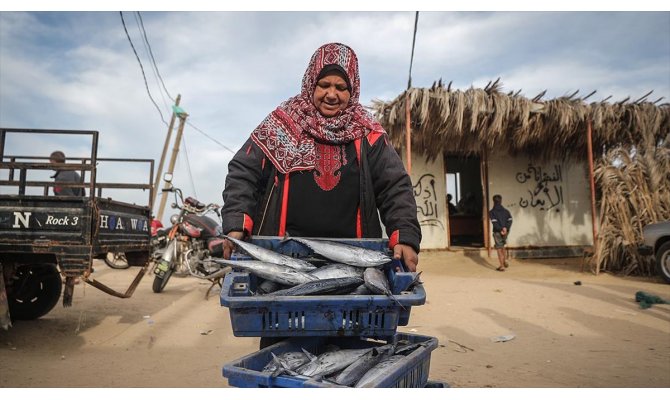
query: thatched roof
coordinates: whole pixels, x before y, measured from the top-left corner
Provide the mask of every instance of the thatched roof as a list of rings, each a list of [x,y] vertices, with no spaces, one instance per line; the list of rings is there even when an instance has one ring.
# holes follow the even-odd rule
[[[621,144],[656,143],[670,135],[670,103],[658,104],[662,98],[653,102],[646,100],[651,93],[635,101],[628,99],[618,102],[585,102],[593,93],[582,98],[576,97],[577,93],[549,100],[542,100],[544,93],[530,99],[513,92],[503,93],[499,81],[487,85],[484,89],[453,90],[439,82],[428,88],[411,88],[390,102],[374,101],[373,108],[377,117],[389,134],[396,148],[401,148],[405,140],[405,102],[409,98],[411,109],[411,123],[412,149],[433,159],[446,151],[475,154],[495,148],[503,148],[511,154],[523,153],[534,158],[546,158],[583,157],[586,153],[586,138],[587,120],[591,119],[594,150]]]

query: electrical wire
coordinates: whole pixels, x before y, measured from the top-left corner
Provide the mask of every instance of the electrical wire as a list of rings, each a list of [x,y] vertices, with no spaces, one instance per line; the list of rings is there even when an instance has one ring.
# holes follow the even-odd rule
[[[188,174],[189,174],[191,186],[195,197],[198,198],[191,169],[186,142],[185,135],[182,135],[182,140],[187,168]]]
[[[155,81],[158,85],[159,92],[164,106],[169,114],[170,106],[167,102],[162,90],[161,90],[157,67],[157,66],[150,58],[150,62],[151,68]],[[142,43],[144,47],[145,51],[148,56],[150,55],[150,45],[146,37],[143,33],[143,29],[140,24],[140,21],[138,17],[138,13],[134,13],[134,17],[139,31],[142,38]]]
[[[153,98],[149,89],[146,77],[143,66],[131,39],[126,26],[122,11],[120,11],[120,14],[124,30],[133,51],[140,66],[145,85],[145,87],[149,97],[159,113],[162,121],[166,126],[168,125],[164,118],[164,117],[159,107]]]
[[[145,28],[143,22],[141,14],[138,10],[137,15],[139,18],[141,29],[143,36],[144,40],[148,47],[151,60],[157,73],[164,90],[170,99],[174,102],[175,100],[170,94],[165,85],[162,77],[156,63],[152,50],[151,46],[149,43]]]
[[[188,121],[186,121],[187,124],[203,135],[211,140],[216,143],[223,148],[227,150],[233,154],[236,154],[236,152],[210,136],[200,129]]]

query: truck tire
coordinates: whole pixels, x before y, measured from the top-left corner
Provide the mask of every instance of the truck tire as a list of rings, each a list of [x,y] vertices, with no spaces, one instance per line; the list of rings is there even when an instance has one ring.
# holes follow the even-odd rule
[[[125,253],[121,252],[108,252],[105,257],[104,262],[110,267],[116,269],[126,269],[130,266],[126,258]]]
[[[665,241],[658,249],[655,254],[656,265],[657,271],[665,281],[666,283],[670,283],[670,241]]]
[[[11,293],[8,292],[8,299],[11,318],[17,320],[31,320],[36,319],[48,313],[57,303],[60,297],[62,288],[62,280],[56,266],[52,264],[40,264],[36,265],[24,266],[17,269],[13,278]]]
[[[161,293],[164,289],[174,270],[171,266],[165,273],[162,278],[156,275],[153,282],[152,289],[154,293]]]

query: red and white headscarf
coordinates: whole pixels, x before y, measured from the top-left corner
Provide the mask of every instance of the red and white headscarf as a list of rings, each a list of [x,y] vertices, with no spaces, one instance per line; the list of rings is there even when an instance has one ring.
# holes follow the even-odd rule
[[[359,138],[364,137],[371,131],[383,132],[383,129],[377,120],[359,103],[360,85],[357,56],[351,48],[339,43],[329,43],[318,48],[312,57],[303,78],[301,93],[284,102],[263,120],[251,135],[252,140],[257,144],[280,172],[285,174],[295,171],[314,169],[316,160],[315,149],[315,140],[332,145],[343,145]],[[350,99],[346,108],[334,117],[326,118],[319,112],[313,103],[313,95],[319,74],[324,67],[333,64],[340,66],[347,74],[349,83]]]

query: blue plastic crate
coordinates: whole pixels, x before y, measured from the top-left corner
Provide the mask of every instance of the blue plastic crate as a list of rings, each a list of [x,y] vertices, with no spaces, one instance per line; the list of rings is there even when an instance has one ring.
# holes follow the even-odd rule
[[[391,337],[395,334],[398,326],[404,326],[408,324],[412,306],[425,304],[426,294],[422,285],[415,285],[411,291],[404,291],[414,278],[414,274],[394,271],[399,262],[394,260],[384,268],[398,303],[384,295],[277,296],[255,296],[256,288],[256,278],[247,272],[232,272],[227,275],[222,286],[220,304],[228,308],[234,335],[240,337],[344,336]],[[253,243],[295,257],[312,257],[311,250],[296,242],[281,242],[281,238],[259,237],[254,239]],[[367,247],[381,251],[387,247],[388,241],[379,239],[354,239],[344,240],[336,239],[345,243]]]
[[[270,373],[260,372],[272,359],[271,353],[279,354],[290,351],[299,351],[303,348],[314,354],[322,353],[327,344],[335,344],[343,348],[365,348],[384,344],[383,342],[357,338],[342,338],[308,337],[306,338],[290,338],[224,365],[222,371],[224,377],[228,378],[228,384],[235,387],[246,388],[321,388],[344,387],[339,385],[321,381],[283,375],[272,377]],[[407,340],[411,343],[425,343],[425,346],[419,347],[394,366],[388,374],[375,383],[374,387],[381,388],[420,388],[429,387],[428,377],[429,373],[431,352],[438,346],[438,339],[433,337],[403,333],[397,333],[391,341]]]

